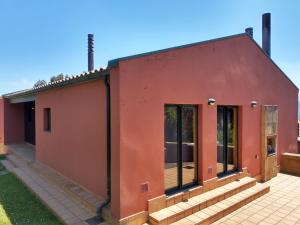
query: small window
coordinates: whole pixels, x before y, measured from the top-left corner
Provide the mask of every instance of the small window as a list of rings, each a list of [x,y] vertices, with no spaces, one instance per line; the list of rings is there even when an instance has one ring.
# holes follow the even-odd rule
[[[44,131],[46,131],[50,132],[51,130],[51,109],[49,108],[44,108]]]
[[[276,136],[268,136],[267,139],[267,153],[268,157],[270,155],[272,155],[276,153]]]
[[[278,107],[274,105],[270,105],[268,106],[264,106],[264,120],[263,125],[264,141],[266,156],[271,156],[276,154],[277,150],[277,142],[278,122]]]

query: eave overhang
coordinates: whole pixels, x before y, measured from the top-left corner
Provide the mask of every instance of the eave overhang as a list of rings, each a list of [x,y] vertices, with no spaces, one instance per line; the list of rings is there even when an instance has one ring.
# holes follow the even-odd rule
[[[35,101],[36,95],[38,93],[57,88],[61,88],[69,86],[76,85],[98,79],[102,79],[109,75],[109,70],[107,69],[102,69],[103,68],[100,69],[74,76],[65,78],[65,79],[48,83],[44,85],[37,87],[16,92],[5,94],[1,97],[8,99],[12,103],[19,103],[31,101]]]

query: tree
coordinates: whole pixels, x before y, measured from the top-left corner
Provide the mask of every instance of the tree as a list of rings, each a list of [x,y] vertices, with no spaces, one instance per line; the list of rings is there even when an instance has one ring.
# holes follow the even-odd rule
[[[59,80],[63,80],[65,77],[63,73],[61,73],[55,76],[53,76],[50,78],[50,82],[59,81]]]
[[[48,83],[44,80],[38,80],[34,85],[33,87],[35,88],[40,87],[43,85],[46,85]]]

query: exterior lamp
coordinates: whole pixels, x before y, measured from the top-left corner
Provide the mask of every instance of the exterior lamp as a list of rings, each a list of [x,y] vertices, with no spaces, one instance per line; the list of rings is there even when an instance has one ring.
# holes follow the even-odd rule
[[[212,98],[209,98],[208,101],[208,105],[215,105],[216,100]]]
[[[254,108],[257,106],[257,102],[255,101],[251,101],[251,107]]]

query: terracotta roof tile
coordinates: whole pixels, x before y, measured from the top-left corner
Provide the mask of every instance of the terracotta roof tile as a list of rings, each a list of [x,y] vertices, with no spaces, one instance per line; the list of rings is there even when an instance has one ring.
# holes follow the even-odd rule
[[[101,78],[103,78],[110,73],[108,69],[99,68],[89,72],[85,72],[78,75],[73,76],[64,78],[64,79],[52,82],[47,83],[47,84],[36,87],[34,87],[30,89],[26,89],[6,94],[3,95],[4,98],[10,98],[22,96],[30,95],[43,91],[49,90],[49,89],[62,87],[72,85],[89,81]]]

